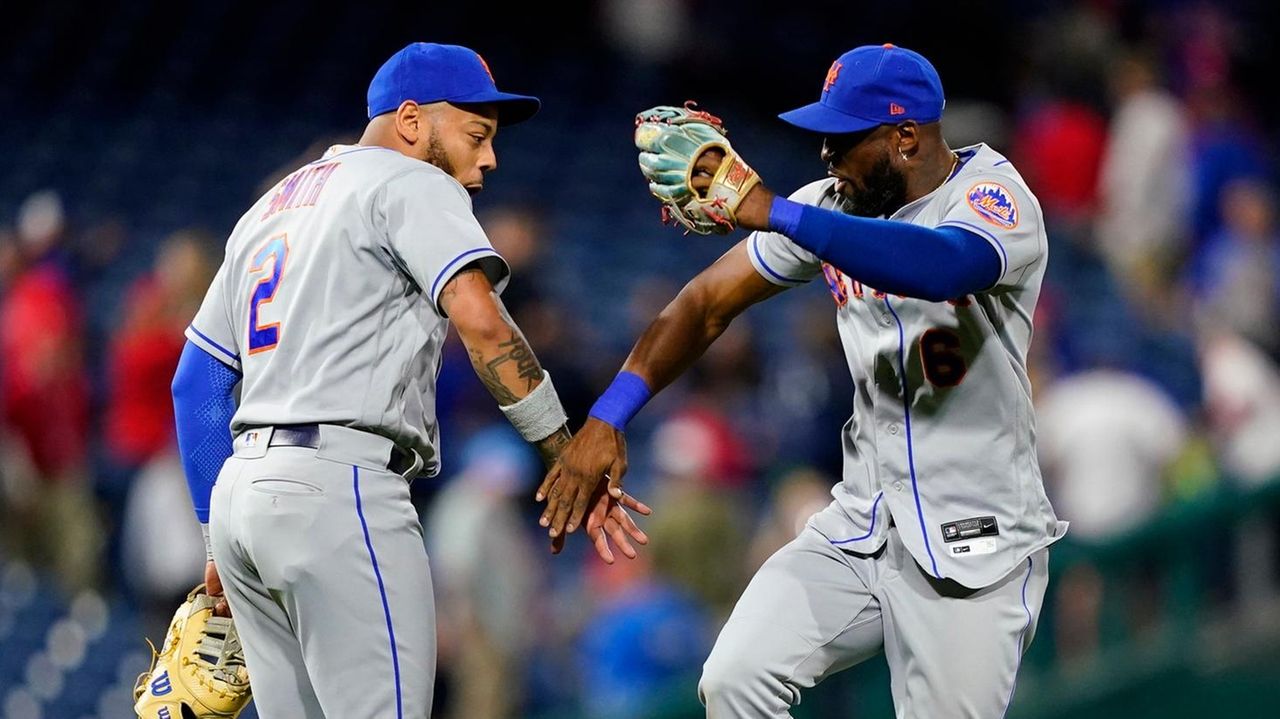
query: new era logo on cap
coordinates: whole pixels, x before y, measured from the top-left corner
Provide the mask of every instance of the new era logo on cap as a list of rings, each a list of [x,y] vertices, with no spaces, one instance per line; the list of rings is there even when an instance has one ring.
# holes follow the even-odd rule
[[[944,101],[942,85],[936,71],[926,58],[913,51],[890,44],[858,47],[844,54],[831,65],[825,77],[820,101],[780,115],[781,119],[803,129],[824,134],[844,134],[864,131],[882,124],[895,124],[907,120],[923,123],[937,122],[941,117]]]

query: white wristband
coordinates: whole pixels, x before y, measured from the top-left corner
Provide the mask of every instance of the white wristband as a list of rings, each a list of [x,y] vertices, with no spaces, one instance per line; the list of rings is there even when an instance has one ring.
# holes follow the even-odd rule
[[[200,523],[200,526],[204,544],[206,555],[206,561],[213,561],[213,555],[211,545],[209,523]]]
[[[526,441],[533,443],[544,439],[554,433],[567,423],[567,417],[556,392],[549,373],[544,371],[542,382],[529,394],[514,404],[500,408],[512,425]]]

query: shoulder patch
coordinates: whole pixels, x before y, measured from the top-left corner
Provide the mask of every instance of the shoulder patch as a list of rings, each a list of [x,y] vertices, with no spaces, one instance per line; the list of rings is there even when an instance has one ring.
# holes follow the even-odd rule
[[[970,207],[988,223],[1004,229],[1013,229],[1017,227],[1020,219],[1019,210],[1011,192],[999,183],[991,182],[978,182],[966,192],[966,199]]]

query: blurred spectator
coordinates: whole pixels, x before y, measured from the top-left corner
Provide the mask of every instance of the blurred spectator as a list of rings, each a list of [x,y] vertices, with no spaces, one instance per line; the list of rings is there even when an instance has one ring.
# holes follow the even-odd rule
[[[1090,219],[1094,213],[1101,160],[1106,138],[1106,123],[1096,109],[1105,100],[1098,91],[1114,50],[1115,36],[1114,19],[1107,15],[1111,8],[1101,3],[1068,3],[1055,8],[1028,27],[1029,37],[1022,50],[1029,55],[1027,90],[1020,99],[1024,103],[1014,128],[1010,155],[1036,195],[1047,218],[1051,239],[1056,224],[1078,225]]]
[[[1233,55],[1238,53],[1244,39],[1242,30],[1233,20],[1228,9],[1217,3],[1198,2],[1185,4],[1174,17],[1174,36],[1171,43],[1172,65],[1195,122],[1193,143],[1195,176],[1195,203],[1194,218],[1195,240],[1203,240],[1218,230],[1222,223],[1221,198],[1224,188],[1237,179],[1265,177],[1268,172],[1268,154],[1253,117],[1250,99],[1235,86],[1232,75]]]
[[[1164,494],[1163,475],[1179,455],[1187,434],[1186,422],[1176,405],[1157,387],[1136,375],[1114,370],[1094,370],[1063,378],[1050,386],[1037,402],[1038,448],[1049,494],[1060,515],[1071,523],[1071,536],[1078,540],[1096,542],[1116,536],[1148,520],[1160,508]]]
[[[65,229],[62,201],[51,191],[30,196],[19,213],[20,267],[0,307],[0,342],[5,358],[2,374],[5,424],[23,443],[37,470],[48,481],[62,481],[84,469],[88,427],[88,385],[81,357],[82,343],[80,311],[62,247]]]
[[[652,448],[656,469],[671,483],[688,483],[741,489],[750,478],[752,452],[745,440],[713,405],[695,404],[686,409],[681,410],[657,428],[652,439]]]
[[[1147,522],[1159,512],[1165,495],[1165,477],[1183,449],[1187,433],[1186,423],[1175,404],[1158,388],[1135,375],[1115,370],[1096,370],[1067,377],[1053,384],[1037,403],[1038,449],[1049,495],[1061,517],[1072,523],[1069,536],[1076,542],[1101,544]],[[1051,587],[1056,599],[1056,647],[1059,657],[1068,661],[1094,657],[1101,639],[1101,618],[1104,578],[1091,564],[1070,565]],[[1142,574],[1125,578],[1123,596],[1144,598],[1130,603],[1135,625],[1150,621],[1150,606],[1142,606],[1154,584]]]
[[[744,462],[751,455],[743,441],[720,416],[703,407],[683,410],[661,424],[654,433],[651,450],[658,477],[653,492],[654,517],[648,521],[649,531],[664,537],[648,549],[667,576],[719,616],[725,617],[745,584],[745,569],[740,563],[723,561],[725,548],[746,546],[750,510],[745,484],[751,476]]]
[[[467,443],[458,469],[425,514],[424,525],[437,605],[438,649],[442,680],[448,683],[444,716],[472,719],[492,719],[519,716],[524,688],[521,678],[538,623],[529,620],[541,580],[540,562],[530,539],[530,523],[520,514],[520,499],[531,494],[542,477],[541,463],[523,440],[504,424],[479,431]]]
[[[174,447],[155,454],[137,474],[125,505],[117,515],[121,524],[121,574],[131,592],[156,619],[162,621],[194,586],[203,581],[204,545],[198,522],[191,508],[191,501],[180,460]]]
[[[123,308],[123,319],[111,343],[110,356],[110,389],[105,428],[107,449],[115,461],[134,467],[141,465],[173,443],[173,415],[170,385],[184,342],[183,332],[195,314],[216,268],[208,251],[213,239],[199,231],[186,230],[173,234],[162,244],[151,272],[135,281]]]
[[[102,454],[97,465],[96,490],[108,513],[107,552],[109,561],[127,571],[121,573],[130,588],[161,604],[185,593],[181,585],[198,583],[185,564],[175,567],[148,554],[166,545],[164,532],[173,531],[177,548],[182,546],[183,527],[189,532],[195,528],[184,476],[177,463],[170,386],[185,340],[183,333],[198,308],[215,270],[210,251],[213,238],[197,230],[180,230],[161,244],[150,271],[133,281],[120,308],[112,308],[121,315],[106,351],[105,391],[106,397],[101,429]],[[200,556],[190,558],[198,571]]]
[[[1222,229],[1208,238],[1192,269],[1192,278],[1207,322],[1220,322],[1260,346],[1274,358],[1280,358],[1280,235],[1277,231],[1275,197],[1271,188],[1255,181],[1239,180],[1227,186],[1222,193]]]
[[[1141,281],[1144,272],[1171,266],[1185,243],[1191,203],[1190,132],[1185,110],[1177,99],[1160,87],[1152,62],[1144,56],[1133,52],[1116,64],[1110,79],[1115,106],[1102,164],[1096,242],[1112,269],[1122,281]]]
[[[1047,217],[1051,233],[1055,222],[1080,223],[1091,217],[1095,209],[1099,170],[1106,138],[1106,125],[1101,116],[1085,103],[1065,99],[1053,99],[1034,108],[1019,123],[1015,135],[1012,155],[1029,185],[1034,191]]]
[[[3,399],[3,431],[13,437],[8,449],[22,453],[23,458],[4,458],[4,465],[29,463],[34,472],[27,487],[14,487],[10,502],[12,515],[4,522],[20,552],[39,564],[52,567],[66,586],[85,587],[96,583],[97,557],[101,544],[97,511],[88,490],[87,459],[89,386],[82,358],[82,329],[80,312],[62,248],[66,230],[62,201],[54,192],[40,192],[27,199],[19,211],[17,231],[20,247],[20,266],[0,305],[0,349],[5,359],[0,368],[0,395]]]
[[[747,575],[752,575],[779,549],[797,537],[810,517],[830,503],[833,479],[807,468],[799,468],[787,473],[775,486],[762,518],[751,541],[745,568]]]
[[[582,630],[577,653],[582,708],[585,717],[604,719],[637,719],[648,716],[661,697],[679,692],[693,693],[698,670],[709,651],[716,621],[706,608],[706,603],[688,588],[690,579],[705,586],[712,578],[689,578],[690,552],[703,557],[717,555],[721,566],[734,564],[723,560],[723,550],[732,537],[714,536],[712,527],[720,526],[715,505],[699,501],[680,489],[655,501],[655,519],[646,529],[651,541],[635,560],[623,560],[609,568],[589,559],[587,596],[598,598],[600,604]],[[738,590],[731,588],[730,603]]]
[[[1206,413],[1210,435],[1223,467],[1229,475],[1251,485],[1273,480],[1280,471],[1280,413],[1280,374],[1274,362],[1270,360],[1251,343],[1230,332],[1219,329],[1208,329],[1203,334],[1201,346]]]

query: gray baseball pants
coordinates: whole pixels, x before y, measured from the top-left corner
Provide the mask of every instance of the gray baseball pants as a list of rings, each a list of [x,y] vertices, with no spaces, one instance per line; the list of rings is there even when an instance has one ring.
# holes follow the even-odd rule
[[[1021,657],[1033,638],[1047,583],[1048,549],[1038,550],[1001,581],[979,590],[969,590],[951,581],[930,578],[914,561],[893,527],[884,548],[872,556],[844,552],[811,526],[769,559],[756,574],[735,607],[704,666],[699,692],[710,719],[790,716],[789,708],[800,703],[802,689],[884,651],[890,670],[897,719],[999,719],[1011,702]]]
[[[235,450],[222,469],[211,497],[210,530],[213,553],[245,651],[256,707],[261,719],[422,719],[430,715],[436,660],[435,613],[430,573],[419,521],[410,500],[409,481],[421,467],[421,458],[402,476],[387,470],[391,441],[373,434],[322,424],[318,448],[270,445],[272,427],[243,432],[235,441]]]

